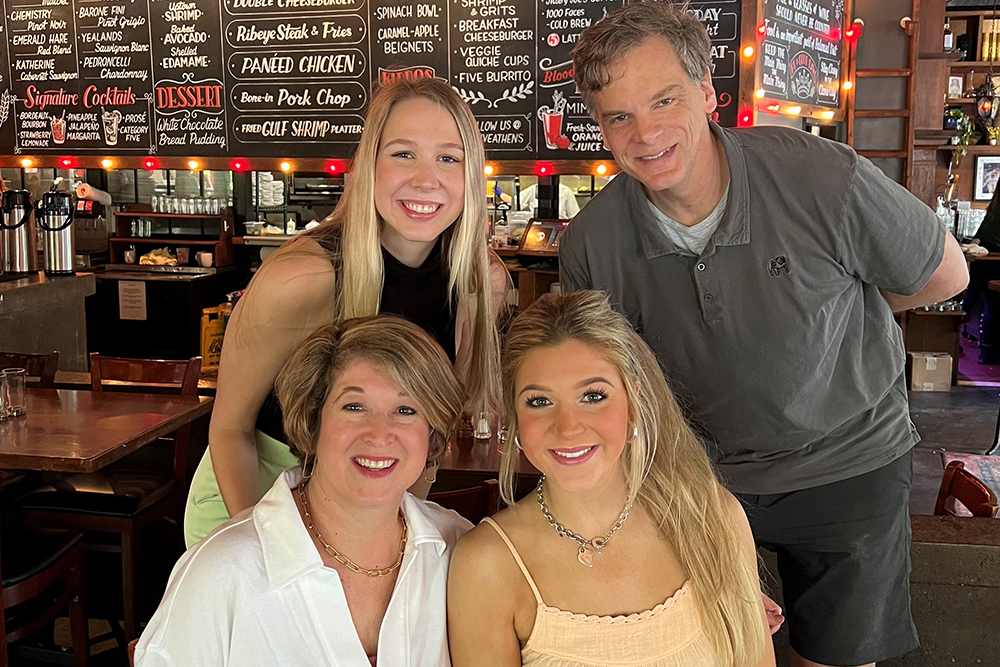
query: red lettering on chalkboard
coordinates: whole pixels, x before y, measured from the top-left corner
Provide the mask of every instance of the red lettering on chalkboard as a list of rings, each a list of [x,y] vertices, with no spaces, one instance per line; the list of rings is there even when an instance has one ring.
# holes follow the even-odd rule
[[[123,89],[116,87],[106,87],[102,92],[95,85],[91,85],[86,88],[83,97],[83,104],[85,108],[89,108],[101,106],[130,106],[136,104],[136,97],[131,87]]]
[[[189,86],[156,86],[156,109],[210,108],[222,108],[223,85],[191,85]]]
[[[575,67],[571,67],[567,70],[549,70],[544,72],[542,85],[558,83],[574,79]]]
[[[435,68],[424,66],[414,66],[409,68],[391,70],[379,68],[379,80],[382,85],[398,79],[408,80],[412,80],[420,78],[435,78]]]

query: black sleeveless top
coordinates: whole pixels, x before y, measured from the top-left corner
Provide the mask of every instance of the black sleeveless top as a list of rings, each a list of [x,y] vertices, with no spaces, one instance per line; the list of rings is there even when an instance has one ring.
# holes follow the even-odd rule
[[[449,277],[442,260],[442,242],[439,238],[427,259],[420,267],[412,268],[401,263],[383,247],[384,276],[379,313],[398,315],[422,327],[439,343],[454,364],[456,358],[455,337],[456,320],[455,316],[456,306],[449,297],[448,284]],[[287,444],[283,428],[281,407],[272,389],[258,413],[256,428],[269,436]]]

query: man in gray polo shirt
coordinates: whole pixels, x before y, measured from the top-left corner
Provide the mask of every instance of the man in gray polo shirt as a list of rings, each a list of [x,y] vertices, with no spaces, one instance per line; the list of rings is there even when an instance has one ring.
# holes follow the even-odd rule
[[[791,665],[864,665],[912,650],[917,644],[908,595],[910,451],[919,439],[908,417],[902,337],[891,312],[946,299],[963,290],[969,277],[961,250],[927,207],[848,147],[797,130],[762,127],[731,132],[708,120],[717,103],[710,75],[710,43],[702,23],[672,3],[634,2],[584,31],[573,53],[577,86],[623,172],[577,215],[561,242],[560,264],[563,289],[604,289],[651,346],[695,425],[700,428],[724,482],[742,500],[759,545],[777,552],[792,647]]]

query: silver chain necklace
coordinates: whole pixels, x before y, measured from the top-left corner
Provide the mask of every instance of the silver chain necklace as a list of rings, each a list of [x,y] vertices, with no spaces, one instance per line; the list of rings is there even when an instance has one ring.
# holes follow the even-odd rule
[[[632,505],[632,501],[626,501],[624,508],[618,519],[604,538],[596,537],[589,540],[571,531],[555,520],[549,511],[544,499],[543,488],[545,479],[544,474],[540,479],[536,489],[537,502],[543,515],[561,537],[568,537],[579,544],[578,561],[583,565],[589,568],[593,568],[593,557],[594,553],[600,554],[613,536],[622,526],[628,517]]]

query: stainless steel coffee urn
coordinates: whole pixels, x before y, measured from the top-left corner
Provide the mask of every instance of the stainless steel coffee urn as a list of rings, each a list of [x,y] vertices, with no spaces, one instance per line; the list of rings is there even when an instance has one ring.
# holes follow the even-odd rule
[[[45,273],[73,273],[75,248],[73,222],[73,208],[70,194],[62,191],[50,191],[43,194],[38,206],[37,223],[42,230],[43,240],[43,264]]]
[[[6,190],[2,196],[2,209],[3,213],[0,217],[0,272],[25,273],[37,271],[37,242],[35,222],[32,216],[33,209],[30,192],[23,190]]]

